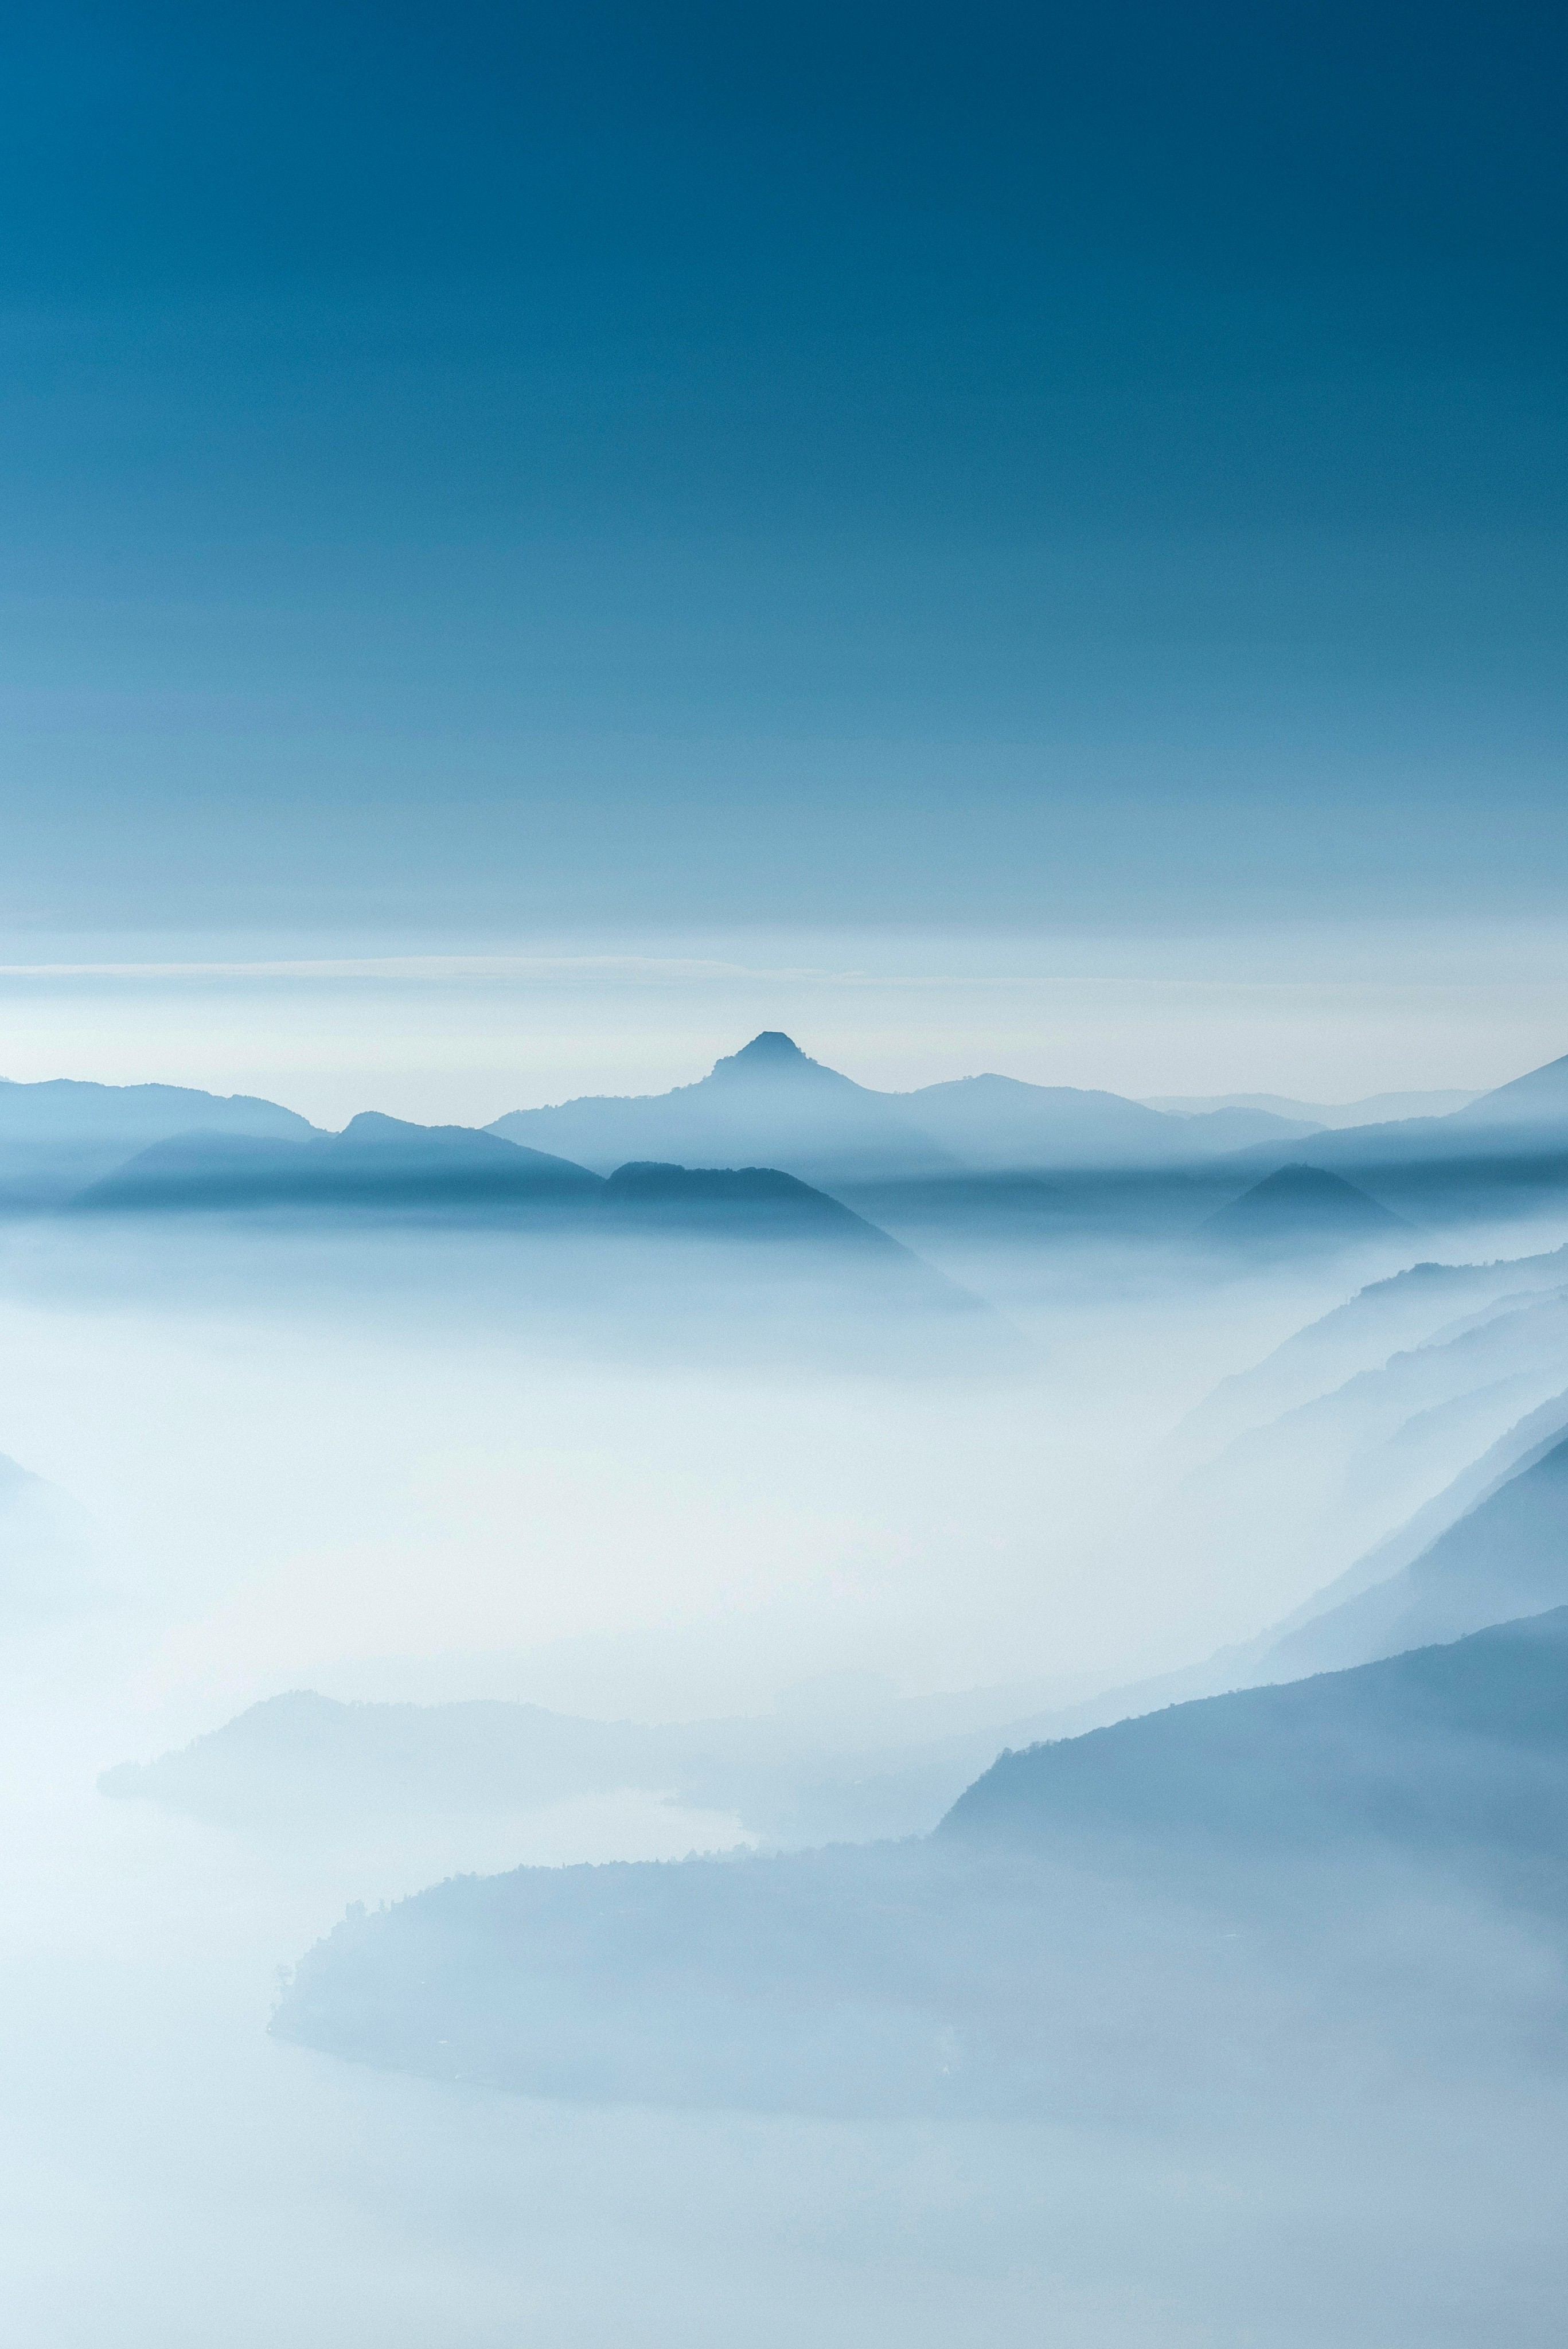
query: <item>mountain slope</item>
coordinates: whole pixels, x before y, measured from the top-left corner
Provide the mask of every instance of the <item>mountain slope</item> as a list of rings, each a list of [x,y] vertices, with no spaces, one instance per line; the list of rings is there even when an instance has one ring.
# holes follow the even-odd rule
[[[1553,1127],[1568,1136],[1568,1056],[1564,1056],[1477,1098],[1454,1114],[1451,1123],[1461,1131],[1480,1127],[1508,1130],[1542,1126]]]
[[[189,1089],[154,1084],[118,1087],[67,1079],[32,1083],[0,1081],[0,1201],[15,1206],[54,1205],[84,1187],[147,1146],[194,1130],[286,1143],[308,1141],[317,1132],[306,1119],[275,1103],[247,1096],[223,1097]]]
[[[1482,1266],[1421,1263],[1358,1290],[1355,1296],[1287,1339],[1256,1366],[1225,1379],[1183,1423],[1183,1441],[1191,1445],[1220,1444],[1282,1413],[1324,1395],[1359,1372],[1382,1368],[1396,1350],[1408,1349],[1432,1340],[1445,1323],[1467,1309],[1483,1309],[1507,1294],[1561,1287],[1568,1280],[1568,1247],[1529,1258],[1504,1259]]]
[[[1001,1758],[956,1804],[938,1832],[940,1837],[1038,1847],[1056,1837],[1130,1840],[1168,1855],[1172,1840],[1209,1839],[1226,1859],[1377,1839],[1418,1855],[1469,1849],[1487,1859],[1506,1851],[1532,1853],[1552,1865],[1555,1899],[1567,1882],[1562,1826],[1568,1797],[1568,1606],[1346,1671],[1212,1697]]]
[[[1418,1557],[1386,1579],[1321,1613],[1272,1644],[1261,1660],[1261,1676],[1284,1678],[1324,1671],[1461,1637],[1490,1624],[1568,1605],[1568,1441],[1558,1441],[1437,1537]]]

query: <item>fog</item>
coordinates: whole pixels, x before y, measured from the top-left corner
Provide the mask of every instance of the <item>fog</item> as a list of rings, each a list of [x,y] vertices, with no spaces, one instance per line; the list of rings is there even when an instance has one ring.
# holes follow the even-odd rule
[[[1527,1213],[1249,1256],[1203,1237],[1217,1195],[1114,1171],[1069,1196],[844,1193],[908,1254],[697,1228],[569,1229],[447,1213],[25,1213],[0,1225],[0,1446],[31,1479],[4,1488],[5,2193],[9,2336],[37,2344],[629,2343],[864,2342],[1422,2344],[1554,2338],[1562,2284],[1561,1907],[1425,1851],[1305,1858],[1216,1880],[1083,1845],[1001,1888],[929,1861],[933,1829],[1000,1753],[1272,1674],[1245,1658],[1424,1509],[1417,1551],[1524,1457],[1568,1387],[1564,1215],[1537,1196]],[[496,2055],[483,1998],[467,2011],[476,2050],[434,2078],[379,1968],[414,1894],[524,1868],[565,1908],[558,1939],[489,1974],[496,2030],[543,2032],[557,2070]],[[805,1883],[792,1925],[681,1924],[689,1888]],[[312,1980],[343,1997],[337,1951],[364,1948],[371,2046],[288,2022]],[[992,2047],[961,2094],[931,2085],[965,2034]],[[317,1716],[265,1706],[299,1690],[334,1702]],[[649,1886],[675,1921],[649,1939]],[[455,1926],[457,1980],[481,1979]],[[1324,1882],[1327,1923],[1298,1923]]]

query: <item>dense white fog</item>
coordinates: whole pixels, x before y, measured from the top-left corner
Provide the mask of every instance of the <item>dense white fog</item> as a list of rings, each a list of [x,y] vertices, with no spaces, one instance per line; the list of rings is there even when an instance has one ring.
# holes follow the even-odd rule
[[[1278,1951],[1236,1979],[1230,2028],[1263,2033],[1249,2082],[1199,2056],[1196,2078],[1139,2057],[1140,2033],[1212,2030],[1211,1992],[1176,2026],[1164,1902],[1106,1911],[1096,1889],[1023,1912],[1010,1966],[1044,1934],[1061,2083],[1022,2115],[831,2110],[835,2092],[786,2064],[765,2096],[554,2095],[356,2063],[266,2030],[296,1964],[343,1920],[463,1875],[924,1835],[1001,1749],[1248,1680],[1210,1651],[1259,1640],[1426,1506],[1435,1533],[1475,1496],[1444,1491],[1520,1426],[1510,1467],[1568,1392],[1564,1219],[1544,1211],[1336,1251],[1217,1257],[1163,1227],[1012,1226],[911,1198],[897,1235],[917,1252],[919,1287],[864,1289],[859,1271],[657,1234],[606,1247],[436,1220],[21,1216],[0,1236],[0,1421],[6,1452],[34,1478],[6,1516],[5,2230],[14,2337],[52,2348],[347,2341],[461,2349],[489,2342],[994,2341],[1438,2344],[1552,2338],[1561,2276],[1560,1940],[1469,1884],[1446,1896],[1447,1977],[1408,1972],[1426,1893],[1329,1952],[1355,1993],[1324,2067],[1300,2004],[1272,2007]],[[432,1713],[331,1714],[421,1738],[478,1698],[669,1732],[643,1760],[553,1763],[535,1791],[451,1749],[435,1776],[334,1787],[280,1723],[234,1775],[186,1793],[97,1785],[297,1690]],[[1365,2001],[1368,1964],[1404,2014],[1391,2041]],[[1433,1256],[1475,1270],[1372,1288]],[[1246,1922],[1197,1929],[1222,1961]],[[1461,2043],[1431,2056],[1448,2000]],[[680,2033],[654,1999],[648,2031]]]

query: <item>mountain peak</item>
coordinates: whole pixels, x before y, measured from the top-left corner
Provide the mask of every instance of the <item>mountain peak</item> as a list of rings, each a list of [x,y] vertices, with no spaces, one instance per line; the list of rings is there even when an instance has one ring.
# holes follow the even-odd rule
[[[736,1053],[729,1057],[732,1063],[762,1064],[776,1065],[783,1062],[805,1063],[808,1059],[792,1039],[781,1031],[762,1031]]]
[[[721,1080],[815,1077],[842,1084],[847,1082],[806,1056],[790,1037],[781,1031],[763,1031],[734,1054],[721,1058],[715,1064],[711,1077]]]

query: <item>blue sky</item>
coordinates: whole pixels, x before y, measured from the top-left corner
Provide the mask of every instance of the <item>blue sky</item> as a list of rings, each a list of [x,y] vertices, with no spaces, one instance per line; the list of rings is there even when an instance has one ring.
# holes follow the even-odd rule
[[[1547,6],[724,6],[56,8],[10,30],[0,171],[4,919],[14,941],[167,934],[460,946],[560,934],[800,928],[1123,932],[1317,919],[1558,916],[1563,861],[1565,19]]]

